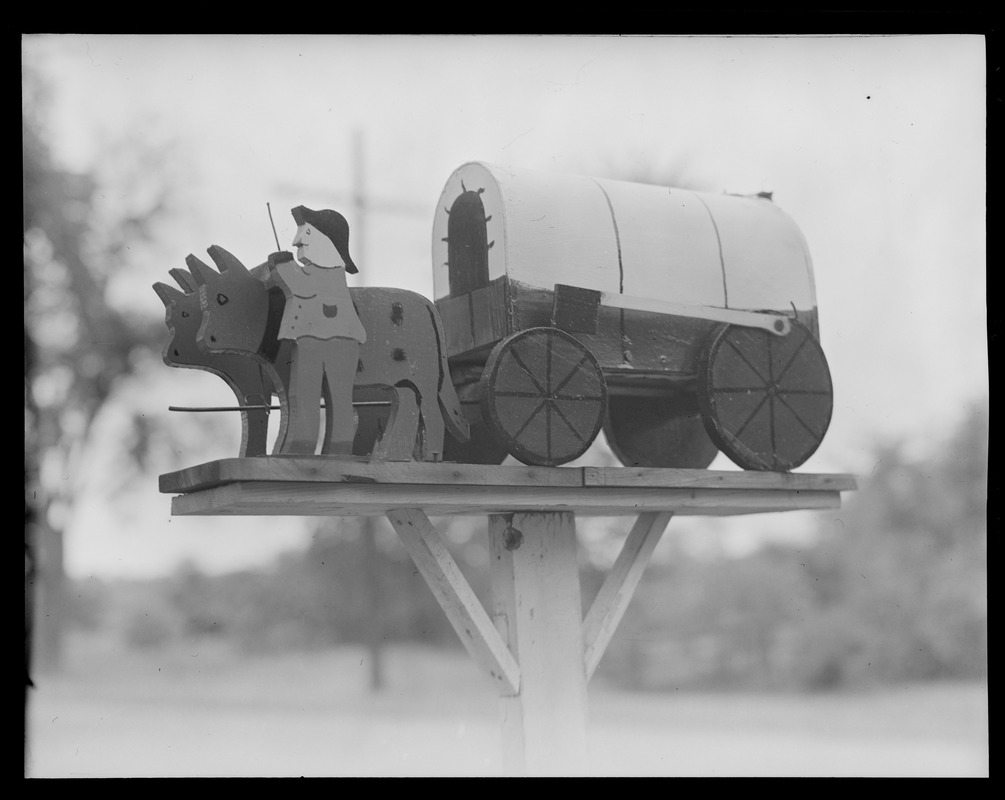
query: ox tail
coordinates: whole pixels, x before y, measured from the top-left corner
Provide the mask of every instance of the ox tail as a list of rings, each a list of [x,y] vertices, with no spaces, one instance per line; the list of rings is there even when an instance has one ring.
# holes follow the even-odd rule
[[[445,338],[441,319],[436,308],[431,302],[427,302],[427,307],[436,337],[439,356],[439,369],[438,402],[448,432],[459,442],[467,442],[470,437],[469,423],[462,410],[460,401],[450,377]]]

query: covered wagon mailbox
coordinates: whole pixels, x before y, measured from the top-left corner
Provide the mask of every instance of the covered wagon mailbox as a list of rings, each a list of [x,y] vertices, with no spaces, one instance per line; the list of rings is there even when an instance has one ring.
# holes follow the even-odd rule
[[[387,516],[475,663],[499,694],[504,772],[513,775],[589,775],[586,688],[672,515],[718,515],[839,508],[840,492],[856,488],[852,476],[790,473],[817,449],[829,424],[833,399],[829,371],[821,348],[810,257],[798,228],[767,198],[718,195],[575,176],[513,171],[470,162],[450,175],[433,216],[434,301],[394,288],[348,287],[348,231],[333,211],[301,213],[293,253],[281,251],[251,269],[222,247],[208,248],[217,270],[192,256],[170,273],[178,287],[157,283],[171,335],[163,354],[168,365],[206,370],[227,380],[239,403],[233,408],[178,409],[241,412],[243,432],[240,454],[160,476],[175,515]],[[584,616],[580,590],[575,520],[586,515],[634,517],[619,554]],[[429,516],[487,516],[492,596],[486,605],[474,594]],[[602,428],[624,467],[561,466],[583,454]],[[719,449],[746,471],[706,470]],[[268,454],[268,414],[281,410],[272,456]],[[351,321],[353,330],[341,335],[332,321]],[[501,465],[509,454],[525,463]]]
[[[453,379],[473,425],[471,442],[454,452],[477,463],[498,463],[509,453],[528,464],[557,465],[582,455],[602,427],[613,450],[626,466],[705,468],[720,449],[745,469],[788,471],[805,462],[819,446],[829,424],[833,399],[830,375],[820,343],[812,265],[805,239],[792,220],[766,196],[715,194],[579,176],[507,169],[471,162],[455,170],[445,185],[434,216],[432,251],[435,301],[443,319]]]

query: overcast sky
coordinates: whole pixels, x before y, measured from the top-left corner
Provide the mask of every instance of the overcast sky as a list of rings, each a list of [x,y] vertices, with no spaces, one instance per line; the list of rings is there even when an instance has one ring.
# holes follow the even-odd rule
[[[55,90],[52,120],[58,154],[72,167],[84,169],[118,136],[177,141],[192,166],[183,173],[187,209],[163,247],[165,263],[138,263],[118,286],[119,297],[164,314],[150,287],[188,254],[218,243],[252,264],[276,248],[265,207],[270,202],[283,247],[295,230],[287,210],[297,204],[341,209],[358,235],[360,278],[372,285],[402,286],[431,296],[430,241],[433,210],[450,172],[468,160],[602,176],[674,174],[691,188],[736,192],[769,191],[805,234],[814,262],[822,340],[836,388],[832,428],[817,454],[800,471],[869,471],[869,451],[878,438],[907,438],[920,453],[935,448],[971,402],[987,394],[985,199],[985,49],[980,36],[827,37],[519,37],[91,36],[26,36],[22,52],[51,79]],[[168,519],[168,497],[153,492],[146,502],[145,545],[130,556],[128,533],[98,533],[103,497],[93,497],[94,512],[67,547],[68,568],[75,573],[153,569],[207,538],[223,559],[252,522]],[[271,538],[242,550],[264,553],[301,535],[296,524],[280,536],[273,521]],[[365,221],[354,219],[350,196],[360,179],[372,208]],[[151,392],[143,401],[159,408],[182,400]],[[354,134],[363,142],[363,171],[353,165]]]

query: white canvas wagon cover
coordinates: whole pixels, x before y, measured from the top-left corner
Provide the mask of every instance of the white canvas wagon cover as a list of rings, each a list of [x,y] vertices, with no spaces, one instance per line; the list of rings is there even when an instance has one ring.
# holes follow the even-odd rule
[[[673,303],[734,309],[815,312],[816,303],[811,260],[804,237],[792,220],[767,197],[706,193],[668,187],[540,171],[514,170],[472,161],[456,169],[444,186],[434,217],[432,251],[435,299],[466,294],[501,278],[548,292],[562,284]]]

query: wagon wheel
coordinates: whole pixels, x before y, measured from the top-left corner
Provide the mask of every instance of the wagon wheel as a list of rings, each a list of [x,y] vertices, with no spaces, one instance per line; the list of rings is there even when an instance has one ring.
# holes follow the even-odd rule
[[[616,396],[609,397],[604,432],[613,453],[624,466],[706,469],[718,453],[718,449],[707,433],[693,395],[688,395],[689,402],[683,405],[677,398]]]
[[[527,464],[554,466],[573,460],[583,454],[594,440],[603,423],[607,397],[606,384],[596,357],[572,336],[556,328],[533,328],[516,333],[498,343],[488,358],[482,377],[482,415],[497,438],[515,458]]]
[[[724,325],[712,334],[705,348],[699,379],[698,400],[709,436],[730,459],[745,469],[787,471],[803,463],[816,451],[828,428],[832,412],[832,381],[823,351],[808,329],[794,320],[790,332],[781,338],[765,330]]]

